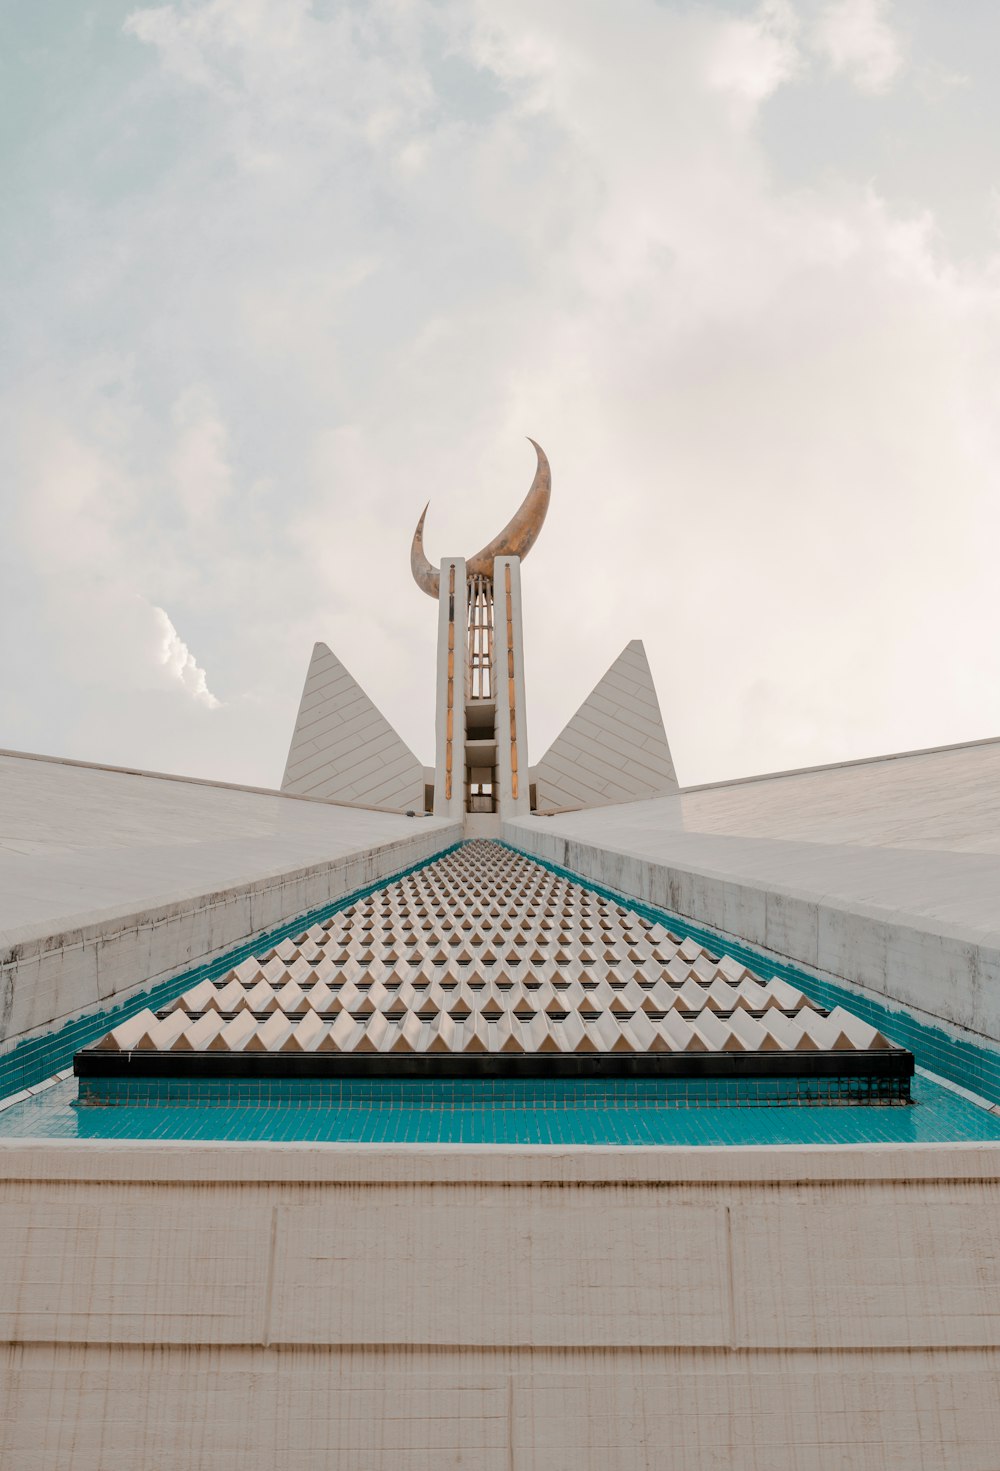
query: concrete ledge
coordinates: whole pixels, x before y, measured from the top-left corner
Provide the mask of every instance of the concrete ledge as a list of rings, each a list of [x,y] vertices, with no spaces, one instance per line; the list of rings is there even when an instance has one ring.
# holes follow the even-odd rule
[[[315,1185],[373,1184],[378,1186],[456,1184],[474,1189],[481,1184],[695,1184],[706,1187],[744,1183],[793,1187],[805,1183],[902,1184],[1000,1183],[1000,1142],[917,1145],[622,1147],[503,1146],[418,1144],[404,1146],[298,1142],[276,1144],[184,1141],[74,1141],[0,1138],[0,1182],[133,1184],[138,1186],[219,1184],[286,1185],[309,1190]]]

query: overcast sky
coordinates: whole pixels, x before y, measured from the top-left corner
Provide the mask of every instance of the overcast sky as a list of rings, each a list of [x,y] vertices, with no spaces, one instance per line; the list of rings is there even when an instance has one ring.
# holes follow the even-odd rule
[[[682,783],[1000,734],[1000,9],[994,0],[715,0],[377,0],[185,0],[144,8],[119,0],[32,0],[0,11],[0,618],[0,746],[276,786],[313,641],[329,642],[423,760],[431,761],[436,607],[409,579],[409,537],[428,496],[428,555],[471,554],[507,521],[532,479],[534,435],[553,463],[552,510],[523,573],[531,753],[536,760],[628,639],[644,638]]]

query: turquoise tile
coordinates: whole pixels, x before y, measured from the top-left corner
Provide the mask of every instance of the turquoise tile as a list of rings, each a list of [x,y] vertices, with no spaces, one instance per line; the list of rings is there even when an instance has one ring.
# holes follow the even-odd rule
[[[681,1100],[658,1079],[629,1084],[599,1079],[563,1084],[556,1080],[506,1080],[489,1086],[454,1079],[450,1086],[367,1082],[314,1097],[309,1083],[286,1085],[264,1103],[203,1098],[186,1102],[177,1091],[172,1102],[119,1103],[112,1107],[80,1106],[75,1079],[65,1081],[0,1113],[0,1138],[277,1142],[436,1143],[558,1145],[778,1145],[1000,1141],[1000,1116],[980,1108],[920,1074],[914,1080],[912,1106],[780,1105],[758,1102],[750,1107],[714,1099],[710,1092]]]

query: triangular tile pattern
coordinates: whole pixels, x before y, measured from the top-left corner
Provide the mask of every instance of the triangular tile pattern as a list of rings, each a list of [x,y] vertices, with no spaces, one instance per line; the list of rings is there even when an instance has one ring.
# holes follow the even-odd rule
[[[648,661],[641,640],[629,642],[533,771],[538,811],[572,810],[676,794],[678,784]]]
[[[494,842],[477,841],[463,847],[255,958],[246,960],[219,981],[202,981],[161,1012],[144,1011],[112,1030],[91,1053],[491,1053],[721,1053],[800,1054],[880,1052],[891,1046],[877,1030],[840,1007],[827,1013],[786,981],[754,974],[731,958],[724,958]]]
[[[424,810],[424,773],[420,763],[342,663],[324,643],[316,643],[309,665],[281,787],[281,791],[350,804],[399,812]]]

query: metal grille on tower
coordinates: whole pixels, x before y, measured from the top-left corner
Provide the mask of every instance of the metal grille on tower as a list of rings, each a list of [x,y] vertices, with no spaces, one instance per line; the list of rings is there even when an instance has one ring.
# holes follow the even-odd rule
[[[468,655],[466,673],[466,738],[465,811],[475,813],[493,813],[497,811],[497,747],[494,654],[494,590],[491,576],[470,576],[468,583]]]

